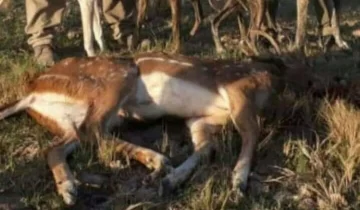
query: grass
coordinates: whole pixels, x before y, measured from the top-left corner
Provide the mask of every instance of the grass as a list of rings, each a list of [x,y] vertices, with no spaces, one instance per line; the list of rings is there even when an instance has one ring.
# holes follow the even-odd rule
[[[200,165],[188,182],[171,197],[165,199],[157,197],[155,186],[146,187],[139,185],[142,178],[150,172],[137,163],[123,159],[116,161],[110,153],[101,158],[97,158],[97,152],[87,145],[83,145],[69,158],[70,165],[77,177],[81,178],[82,174],[99,174],[108,181],[99,188],[83,185],[79,189],[79,202],[73,209],[90,209],[95,200],[106,196],[109,200],[101,205],[106,209],[187,209],[191,210],[250,209],[360,209],[359,191],[360,187],[360,109],[346,100],[338,99],[334,101],[327,98],[314,98],[308,95],[297,97],[290,91],[286,91],[278,96],[278,100],[261,120],[263,125],[249,182],[248,195],[238,202],[230,192],[230,183],[231,171],[241,147],[240,138],[231,126],[225,127],[216,142],[217,150],[211,163]],[[56,193],[53,179],[41,152],[53,137],[24,113],[0,122],[0,206],[3,197],[11,197],[26,206],[36,209],[62,209],[66,208]],[[26,36],[24,32],[25,20],[23,1],[13,1],[10,11],[0,12],[0,104],[6,103],[22,96],[24,83],[36,73],[43,70],[32,61],[30,48],[26,44]],[[344,37],[354,49],[351,54],[345,54],[334,49],[325,53],[309,44],[305,52],[315,72],[325,77],[336,74],[350,78],[359,75],[359,51],[360,41],[351,36],[351,30],[359,26],[360,14],[355,0],[346,2],[341,25]],[[182,161],[192,152],[188,143],[189,137],[182,124],[169,120],[164,120],[159,123],[150,126],[148,131],[154,129],[162,133],[153,139],[142,143],[164,153],[176,162]],[[82,35],[66,36],[81,29],[77,1],[70,1],[71,9],[66,11],[63,23],[59,28],[55,41],[60,56],[83,55]],[[199,36],[185,42],[187,54],[204,57],[217,57],[213,45],[206,28],[202,27]],[[169,29],[158,24],[149,24],[148,29],[144,35],[152,37],[156,43],[149,50],[171,50],[168,40]],[[281,14],[280,23],[293,28],[295,23],[289,20],[293,13],[293,8]],[[111,41],[110,29],[106,28],[105,34],[112,54],[119,54],[118,48]],[[226,57],[240,60],[241,56],[236,49],[228,53]],[[290,1],[283,0],[281,7],[291,6]],[[315,22],[312,18],[309,28],[310,33]],[[141,137],[141,129],[137,129],[134,134]],[[191,27],[186,23],[185,31]]]

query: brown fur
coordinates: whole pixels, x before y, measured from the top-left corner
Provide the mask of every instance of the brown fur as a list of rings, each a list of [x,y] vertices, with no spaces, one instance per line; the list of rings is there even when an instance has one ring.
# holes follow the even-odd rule
[[[209,155],[212,145],[212,135],[230,119],[242,137],[243,144],[238,161],[234,169],[233,182],[233,188],[245,190],[253,152],[259,133],[259,129],[256,118],[262,108],[269,103],[269,98],[273,91],[280,91],[289,78],[295,84],[305,87],[310,78],[305,76],[306,68],[290,68],[286,69],[286,65],[276,65],[271,61],[242,62],[219,60],[206,60],[180,55],[171,55],[163,53],[142,53],[134,58],[140,69],[140,79],[137,86],[138,90],[134,92],[134,97],[130,98],[118,115],[124,117],[131,117],[143,120],[158,118],[164,115],[174,115],[184,118],[190,131],[194,147],[194,152],[186,161],[176,168],[163,179],[160,192],[164,194],[185,181],[194,170],[201,157]],[[201,100],[208,93],[199,90],[209,91],[214,96],[213,100]],[[295,79],[291,77],[300,75],[291,72],[300,70],[304,76]],[[200,111],[195,108],[198,104],[202,107]],[[156,94],[160,90],[164,91],[160,93],[161,98]],[[145,94],[141,87],[145,86]],[[171,95],[176,95],[177,99]],[[175,103],[185,103],[180,105]]]
[[[66,156],[73,150],[80,140],[93,136],[93,127],[100,127],[100,131],[107,134],[117,119],[117,110],[121,104],[131,92],[133,85],[136,80],[138,71],[132,60],[125,60],[106,58],[69,58],[63,60],[56,64],[43,74],[28,83],[28,96],[23,99],[3,107],[0,112],[0,119],[25,109],[30,115],[34,119],[45,128],[62,139],[46,149],[48,164],[53,174],[59,194],[63,196],[64,200],[67,204],[72,204],[75,202],[76,192],[75,180],[66,162]],[[119,140],[108,141],[115,146],[114,152],[124,154],[155,170],[155,174],[159,173],[166,161],[165,157],[150,150]],[[109,144],[100,141],[101,145]]]
[[[269,97],[275,91],[281,91],[282,84],[288,81],[302,85],[308,82],[304,69],[300,70],[304,77],[292,78],[300,68],[288,68],[281,62],[276,62],[269,60],[242,62],[219,60],[206,60],[180,55],[171,55],[163,53],[144,53],[134,57],[134,62],[108,58],[71,58],[61,61],[29,83],[29,95],[13,105],[1,110],[0,119],[22,110],[26,109],[35,120],[56,135],[60,136],[61,140],[47,150],[47,157],[49,166],[53,174],[59,193],[67,204],[74,204],[76,196],[75,178],[66,162],[66,157],[74,148],[79,141],[93,135],[92,127],[100,124],[100,131],[107,134],[113,125],[117,123],[119,117],[133,117],[137,119],[147,120],[161,117],[165,115],[174,115],[184,119],[190,131],[195,152],[183,163],[173,170],[166,157],[154,151],[120,140],[104,141],[100,140],[100,148],[111,145],[113,152],[129,156],[155,171],[149,175],[150,181],[159,175],[165,170],[172,170],[162,181],[160,193],[170,190],[182,183],[191,175],[201,158],[208,156],[212,147],[212,139],[221,126],[225,125],[230,119],[241,136],[243,142],[240,155],[234,169],[233,180],[233,188],[245,190],[253,153],[259,133],[259,128],[256,117],[266,104],[270,104]],[[136,69],[134,63],[138,64]]]
[[[50,132],[54,135],[59,136],[61,136],[60,137],[64,135],[64,132],[61,128],[56,121],[52,120],[49,118],[36,111],[32,109],[27,109],[26,112],[38,123],[42,126],[44,126]]]

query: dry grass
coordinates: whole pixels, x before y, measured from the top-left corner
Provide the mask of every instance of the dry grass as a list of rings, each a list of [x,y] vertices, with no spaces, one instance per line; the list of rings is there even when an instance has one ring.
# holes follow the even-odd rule
[[[216,143],[218,149],[212,162],[200,165],[188,182],[169,198],[159,198],[156,193],[156,184],[151,186],[141,186],[141,179],[150,172],[142,166],[125,158],[116,161],[109,147],[105,156],[99,157],[97,151],[90,145],[83,145],[74,153],[69,161],[71,167],[78,178],[86,177],[95,180],[106,180],[96,187],[83,184],[80,188],[79,203],[72,209],[89,209],[94,207],[97,199],[104,198],[108,199],[95,209],[167,209],[176,210],[261,209],[360,209],[359,189],[360,157],[360,110],[348,100],[342,99],[317,98],[307,95],[297,97],[290,91],[286,91],[278,96],[278,101],[272,105],[261,120],[263,127],[257,149],[247,194],[243,199],[237,200],[230,192],[230,183],[231,171],[241,147],[240,139],[231,126],[224,128]],[[41,151],[53,137],[37,125],[24,113],[0,122],[0,205],[4,197],[12,197],[27,206],[37,209],[65,209],[62,200],[56,195],[53,181]],[[37,72],[42,70],[32,61],[24,32],[25,18],[23,1],[13,1],[10,11],[4,12],[0,11],[0,105],[20,97],[23,93],[23,84]],[[320,50],[310,46],[305,50],[317,74],[326,75],[339,74],[348,78],[359,74],[359,40],[350,35],[354,28],[358,27],[360,14],[351,10],[343,18],[344,36],[354,48],[353,54],[340,53],[334,50],[324,55]],[[167,155],[177,164],[186,158],[192,151],[187,141],[189,136],[182,124],[173,121],[165,120],[149,127],[145,135],[141,136],[141,129],[136,130],[129,136],[140,136],[144,140],[149,132],[157,133],[153,139],[139,142]],[[79,29],[80,23],[77,2],[71,1],[75,9],[66,12],[66,18],[55,41],[61,49],[60,56],[79,55],[82,51],[81,36],[69,36],[69,29]],[[215,57],[213,45],[205,29],[200,29],[205,31],[196,38],[187,42],[185,46],[191,55]],[[150,25],[145,36],[150,36],[156,41],[151,50],[171,49],[167,40],[169,29],[157,23]],[[227,54],[228,58],[242,58],[235,48]],[[281,19],[282,25],[295,25]],[[119,53],[115,47],[110,49],[113,54]],[[108,28],[105,35],[111,39]],[[345,7],[357,4],[349,2]],[[291,1],[284,1],[283,7]],[[187,23],[185,31],[191,27]]]
[[[292,162],[295,167],[285,167],[279,168],[282,176],[278,177],[276,181],[281,183],[286,191],[293,191],[285,197],[293,202],[295,201],[305,209],[339,209],[358,208],[359,206],[357,195],[358,194],[359,168],[359,143],[358,141],[360,133],[359,126],[360,126],[359,117],[360,112],[351,105],[342,100],[337,100],[331,104],[327,100],[322,101],[317,114],[315,136],[313,140],[305,138],[289,139],[284,145],[284,153],[288,162]]]

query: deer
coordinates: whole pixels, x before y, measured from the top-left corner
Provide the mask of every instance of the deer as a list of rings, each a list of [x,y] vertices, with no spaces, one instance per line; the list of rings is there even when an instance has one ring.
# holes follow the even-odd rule
[[[139,69],[139,78],[134,93],[121,108],[118,113],[121,118],[148,122],[168,115],[182,118],[189,130],[193,147],[193,152],[186,160],[163,177],[160,183],[159,190],[159,195],[167,195],[187,180],[203,158],[207,158],[213,149],[213,144],[216,133],[220,131],[221,127],[229,123],[233,124],[235,128],[242,138],[242,145],[240,154],[233,170],[232,179],[232,188],[235,193],[241,195],[247,189],[247,182],[256,143],[259,137],[260,128],[257,122],[257,118],[264,107],[271,104],[271,98],[277,91],[281,91],[288,82],[292,85],[304,90],[316,85],[316,79],[304,65],[286,65],[280,60],[256,59],[250,62],[242,61],[203,59],[177,54],[170,54],[162,52],[150,52],[134,55],[134,61]]]
[[[77,187],[78,183],[71,171],[66,161],[67,156],[84,141],[94,141],[94,131],[99,130],[100,136],[110,134],[112,127],[117,125],[119,119],[117,114],[118,110],[131,94],[138,77],[138,68],[131,59],[111,59],[103,57],[67,58],[55,64],[49,69],[27,83],[27,94],[22,98],[2,106],[0,110],[0,120],[24,110],[39,124],[56,137],[52,144],[44,149],[44,154],[53,176],[58,194],[62,197],[65,204],[72,205],[76,203]],[[107,145],[111,144],[115,154],[119,153],[141,162],[150,169],[154,169],[154,174],[158,173],[169,161],[166,157],[151,150],[118,139],[106,140],[99,139],[99,144],[102,148]]]
[[[224,125],[231,122],[242,138],[242,145],[240,154],[233,170],[232,179],[233,192],[240,195],[245,192],[254,152],[260,129],[257,119],[262,109],[271,103],[271,98],[288,84],[305,90],[313,86],[315,80],[310,72],[302,65],[285,64],[281,59],[256,59],[252,61],[242,61],[203,59],[177,54],[158,52],[150,52],[136,55],[126,59],[100,57],[84,58],[67,58],[57,63],[47,71],[29,82],[26,95],[21,99],[3,106],[0,110],[0,120],[24,110],[38,123],[60,139],[45,149],[45,154],[58,191],[66,204],[71,205],[76,202],[76,180],[66,161],[66,157],[83,141],[92,141],[93,126],[98,126],[101,133],[105,135],[110,134],[112,129],[119,126],[127,119],[143,121],[147,122],[167,116],[175,116],[184,120],[190,132],[194,151],[186,160],[177,167],[173,167],[169,158],[154,150],[142,147],[120,139],[107,140],[99,139],[99,147],[111,145],[115,153],[124,155],[141,163],[153,171],[144,178],[144,183],[152,182],[161,177],[158,193],[162,196],[166,195],[188,179],[202,159],[208,157],[214,147],[214,138]]]

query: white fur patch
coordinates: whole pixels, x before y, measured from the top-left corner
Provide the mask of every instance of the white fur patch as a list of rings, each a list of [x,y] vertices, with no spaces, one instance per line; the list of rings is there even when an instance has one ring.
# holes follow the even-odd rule
[[[138,58],[135,62],[137,65],[142,62],[150,60],[151,61],[157,61],[164,62],[172,64],[176,64],[185,66],[189,66],[189,67],[193,66],[193,64],[188,62],[184,62],[177,60],[171,59],[167,59],[160,57],[141,57],[143,58]]]
[[[218,89],[218,90],[220,94],[226,102],[230,108],[230,100],[227,92],[226,89],[220,86]]]
[[[76,186],[74,182],[70,180],[67,180],[63,182],[58,190],[61,195],[62,195],[64,202],[68,205],[73,205],[76,201],[76,195],[77,191]]]
[[[65,95],[49,92],[44,93],[38,93],[34,94],[35,101],[28,106],[33,109],[37,112],[56,122],[65,132],[72,132],[75,125],[78,129],[85,119],[87,114],[88,109],[88,105],[84,102],[79,100],[76,100]]]
[[[202,116],[219,111],[228,109],[228,103],[218,94],[210,91],[205,88],[190,82],[173,77],[161,72],[155,72],[150,74],[141,76],[141,80],[138,80],[136,99],[136,107],[131,107],[135,110],[131,110],[134,114],[143,118],[155,118],[165,114],[175,115],[182,117],[191,117]]]

